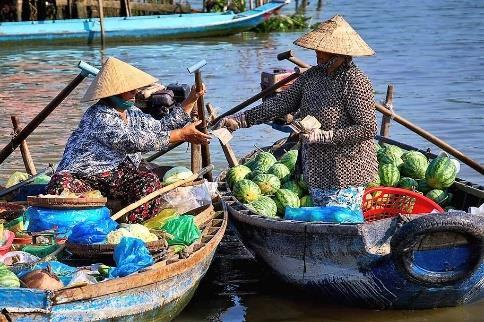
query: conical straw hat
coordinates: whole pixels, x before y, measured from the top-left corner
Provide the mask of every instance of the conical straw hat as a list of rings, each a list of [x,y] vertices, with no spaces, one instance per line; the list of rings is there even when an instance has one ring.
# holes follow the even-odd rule
[[[120,60],[113,57],[108,57],[97,75],[90,85],[81,101],[84,102],[95,100],[123,93],[149,85],[157,81],[157,79],[150,75]]]
[[[376,54],[342,16],[337,15],[322,23],[314,30],[304,35],[295,41],[294,44],[302,47],[319,51],[350,56],[370,56]]]

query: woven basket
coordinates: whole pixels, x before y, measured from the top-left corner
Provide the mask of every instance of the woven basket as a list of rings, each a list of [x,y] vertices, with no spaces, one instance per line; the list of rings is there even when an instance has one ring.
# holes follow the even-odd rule
[[[78,258],[92,259],[99,258],[108,257],[112,258],[116,244],[74,244],[67,241],[65,245],[66,245],[66,249]],[[145,243],[147,248],[151,254],[156,254],[164,251],[168,249],[168,246],[166,240],[160,239],[161,240]]]
[[[79,208],[104,207],[107,201],[107,198],[64,198],[60,197],[42,198],[34,196],[28,196],[27,199],[28,205],[33,206],[48,208],[59,209],[63,209],[70,208],[68,209]]]

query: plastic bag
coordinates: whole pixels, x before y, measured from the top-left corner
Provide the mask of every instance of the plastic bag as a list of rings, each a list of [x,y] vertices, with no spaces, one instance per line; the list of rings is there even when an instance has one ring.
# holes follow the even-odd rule
[[[116,267],[110,271],[110,277],[123,277],[136,272],[143,268],[147,267],[153,264],[154,262],[153,258],[146,247],[144,242],[137,238],[123,237],[118,245],[114,248],[114,260],[116,264]]]
[[[102,207],[83,209],[52,209],[37,207],[29,207],[24,215],[27,219],[28,225],[27,231],[32,232],[38,232],[52,229],[56,226],[57,230],[58,236],[62,238],[69,237],[73,227],[82,222],[99,222],[106,220],[110,217],[110,212],[108,208]]]
[[[11,266],[17,264],[29,264],[37,262],[41,259],[40,258],[26,252],[20,251],[13,251],[1,256],[0,257],[0,263],[2,263],[8,266]]]
[[[174,236],[173,239],[168,240],[168,245],[184,245],[188,246],[192,244],[195,240],[199,239],[201,235],[200,229],[196,226],[194,220],[194,216],[190,215],[184,215],[174,218],[170,219],[162,228],[166,232]]]
[[[70,235],[68,239],[70,243],[77,244],[89,244],[104,243],[109,233],[117,228],[118,224],[113,220],[110,217],[101,221],[95,222],[89,221],[80,223],[73,227]]]
[[[195,186],[179,187],[167,193],[162,196],[162,208],[173,208],[179,213],[184,213],[191,210],[207,205],[211,204],[212,200],[211,195],[208,184],[203,183]]]
[[[6,183],[5,188],[8,188],[17,184],[28,179],[29,177],[30,176],[26,173],[22,172],[13,172],[15,173],[11,174]]]
[[[171,208],[167,208],[162,210],[156,215],[143,223],[144,226],[150,229],[161,229],[167,221],[177,216],[178,216],[178,214],[175,209]]]
[[[81,284],[85,283],[90,284],[96,284],[97,282],[96,278],[93,276],[94,272],[87,270],[80,270],[73,274],[71,279],[68,285],[66,286],[72,286],[77,284]]]
[[[326,207],[306,207],[296,208],[286,207],[284,219],[289,220],[305,221],[308,222],[317,221],[335,223],[363,223],[364,219],[363,215],[361,211],[354,211],[347,208],[335,206],[328,206]]]

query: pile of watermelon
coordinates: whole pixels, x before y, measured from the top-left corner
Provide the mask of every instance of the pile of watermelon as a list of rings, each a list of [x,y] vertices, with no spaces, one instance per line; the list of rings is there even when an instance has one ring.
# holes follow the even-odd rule
[[[457,174],[458,162],[446,156],[440,156],[430,161],[423,153],[416,151],[405,151],[396,146],[384,144],[383,147],[376,143],[377,149],[377,155],[379,166],[378,176],[368,187],[382,186],[397,187],[419,192],[431,199],[443,207],[447,207],[451,206],[452,196],[447,190],[454,182]]]
[[[260,152],[249,160],[244,164],[231,168],[227,173],[226,180],[236,198],[254,212],[260,215],[270,217],[284,217],[284,212],[286,207],[312,206],[311,198],[308,194],[307,185],[301,180],[296,180],[294,176],[298,150],[291,150],[287,152],[278,160],[270,152]]]

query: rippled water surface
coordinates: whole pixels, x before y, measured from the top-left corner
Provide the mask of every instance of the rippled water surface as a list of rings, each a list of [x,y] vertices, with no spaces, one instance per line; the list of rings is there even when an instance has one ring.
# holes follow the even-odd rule
[[[318,2],[311,2],[307,11],[312,18],[312,23],[326,19],[337,13],[343,14],[377,53],[376,57],[356,59],[357,64],[368,74],[374,85],[378,100],[384,100],[387,84],[392,83],[395,87],[394,107],[399,114],[445,140],[480,163],[484,163],[484,5],[483,1],[419,0],[397,1],[323,1],[318,11]],[[203,70],[203,77],[209,91],[205,99],[224,111],[259,91],[260,72],[275,67],[293,67],[290,63],[276,61],[276,54],[292,48],[306,62],[314,63],[314,53],[295,47],[292,43],[301,33],[276,33],[268,35],[245,33],[229,37],[162,42],[112,44],[101,52],[98,46],[47,44],[35,46],[0,46],[0,143],[2,147],[9,141],[11,132],[10,115],[17,115],[23,125],[35,116],[78,72],[75,66],[81,59],[98,66],[103,56],[111,55],[132,63],[158,77],[164,83],[177,82],[193,82],[185,68],[203,58],[209,62]],[[390,321],[478,321],[484,312],[479,304],[454,309],[384,312],[357,310],[328,306],[275,287],[276,282],[266,278],[255,263],[245,259],[230,272],[225,271],[228,267],[218,259],[199,293],[178,319],[182,321],[212,320],[237,321],[245,319],[253,321],[322,321]],[[38,169],[58,161],[70,132],[74,129],[87,106],[78,102],[89,83],[85,80],[28,139],[32,156]],[[283,135],[266,126],[258,126],[248,130],[238,131],[232,143],[237,154],[241,156],[253,149],[254,143],[260,146],[267,145]],[[438,149],[399,125],[393,124],[391,130],[393,138],[423,148]],[[0,168],[0,185],[13,170],[23,170],[20,154],[17,150]],[[185,145],[160,159],[162,163],[188,165],[189,159]],[[218,144],[212,142],[212,160],[219,170],[227,165]],[[459,176],[484,185],[483,176],[464,166]],[[290,4],[286,11],[292,11],[295,4]]]

